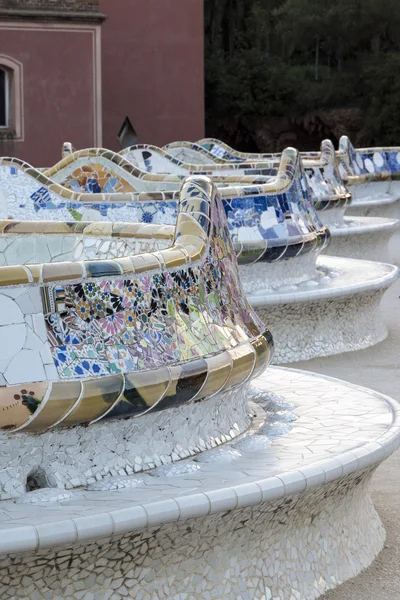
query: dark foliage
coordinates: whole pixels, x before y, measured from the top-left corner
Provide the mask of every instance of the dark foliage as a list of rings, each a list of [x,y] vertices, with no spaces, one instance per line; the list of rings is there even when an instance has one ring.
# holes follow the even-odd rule
[[[357,145],[400,145],[400,2],[396,0],[273,0],[205,0],[207,134],[221,137],[242,150],[275,151],[290,143],[301,148],[317,148],[322,137],[329,136],[335,141],[344,133],[349,134]]]

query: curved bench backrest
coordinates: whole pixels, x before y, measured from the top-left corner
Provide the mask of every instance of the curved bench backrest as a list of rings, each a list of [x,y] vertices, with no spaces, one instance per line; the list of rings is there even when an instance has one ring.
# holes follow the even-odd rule
[[[152,192],[149,197],[146,192],[138,193],[128,191],[124,192],[85,192],[73,191],[52,180],[44,173],[18,159],[10,158],[0,158],[0,218],[42,220],[102,220],[174,224],[176,219],[177,191]],[[176,176],[153,176],[145,174],[149,177],[158,177],[161,189],[168,189],[168,183],[172,177],[174,188],[181,184],[181,178]],[[118,160],[123,161],[122,157],[116,155]],[[129,203],[135,204],[129,207]]]
[[[312,244],[318,247],[317,240],[326,242],[329,234],[322,226],[312,204],[312,197],[298,153],[295,149],[287,149],[282,154],[276,176],[268,179],[266,183],[256,185],[257,178],[249,177],[251,185],[224,186],[220,188],[228,218],[229,225],[235,242],[256,244],[258,255],[262,247],[264,260],[272,260],[276,247],[280,248],[277,257],[287,255],[297,246],[304,251]],[[140,221],[150,223],[174,224],[177,214],[177,192],[133,194],[77,194],[49,181],[45,175],[28,166],[16,165],[8,168],[18,170],[17,182],[23,180],[23,186],[19,186],[13,191],[13,175],[9,174],[8,187],[11,191],[3,211],[3,217],[43,219],[99,219],[117,221]],[[292,247],[285,253],[281,249]],[[38,177],[41,185],[38,190]]]
[[[340,174],[333,145],[330,140],[324,140],[321,145],[321,152],[301,153],[304,169],[313,195],[315,206],[317,210],[325,210],[339,206],[346,207],[351,202],[351,195],[345,187]],[[242,160],[252,161],[259,160],[268,160],[275,164],[280,161],[281,153],[267,154],[257,154],[237,152],[225,144],[213,139],[207,139],[200,142],[215,149],[222,148],[224,155],[224,159],[218,160],[235,161],[240,156]],[[191,144],[188,142],[176,142],[173,146],[175,150],[179,150],[180,144],[184,144],[183,149]]]
[[[221,202],[211,181],[204,178],[189,178],[183,185],[179,200],[179,211],[173,244],[166,250],[108,260],[55,263],[0,268],[0,303],[6,323],[2,335],[10,338],[6,349],[3,343],[1,372],[6,387],[0,388],[0,427],[6,430],[36,432],[53,426],[68,426],[110,418],[138,415],[151,410],[161,410],[206,397],[219,391],[226,391],[245,382],[262,371],[267,364],[272,346],[269,333],[249,305],[240,284],[236,259]]]
[[[391,179],[392,174],[392,170],[397,162],[397,156],[400,150],[393,149],[393,152],[383,148],[371,148],[355,149],[347,136],[341,136],[339,143],[339,150],[337,154],[340,164],[341,173],[343,177],[353,183],[356,182],[379,181]]]
[[[322,140],[320,153],[312,153],[302,152],[303,165],[311,188],[315,199],[315,208],[318,210],[326,210],[336,205],[347,206],[351,203],[351,196],[344,184],[340,174],[338,162],[333,144],[329,139]]]
[[[245,162],[218,164],[214,162],[207,164],[191,164],[183,161],[173,156],[163,149],[149,145],[137,145],[126,149],[120,153],[123,157],[135,164],[142,170],[151,173],[168,173],[181,175],[196,174],[204,174],[210,176],[224,175],[228,176],[233,174],[238,176],[251,175],[271,175],[275,174],[276,170],[275,166],[268,161],[261,162],[258,164],[248,164]]]
[[[223,164],[229,162],[215,156],[201,145],[192,142],[184,141],[176,141],[178,142],[173,142],[164,146],[163,149],[171,155],[185,163],[200,164]]]
[[[71,222],[49,221],[25,221],[5,220],[0,222],[0,265],[36,264],[44,262],[58,262],[78,260],[108,259],[120,256],[133,255],[167,248],[172,244],[175,229],[174,225],[156,225],[144,223],[123,223],[75,221]]]
[[[258,252],[258,259],[269,261],[286,258],[313,250],[320,251],[329,240],[329,231],[321,223],[314,206],[312,196],[299,154],[295,149],[289,148],[282,153],[278,174],[273,183],[255,186],[227,187],[219,189],[228,217],[228,222],[233,240],[243,244],[249,257],[249,262],[253,262]]]
[[[165,190],[178,190],[185,175],[173,174],[165,175],[153,174],[141,169],[137,165],[126,159],[119,154],[102,148],[90,148],[77,151],[68,155],[51,168],[42,171],[43,175],[56,182],[78,193],[118,193]]]

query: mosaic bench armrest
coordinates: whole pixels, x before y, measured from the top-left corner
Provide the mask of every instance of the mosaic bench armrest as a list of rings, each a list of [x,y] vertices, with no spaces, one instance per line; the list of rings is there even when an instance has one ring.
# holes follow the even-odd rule
[[[340,162],[340,167],[342,176],[349,185],[359,185],[363,183],[385,181],[396,179],[400,178],[400,148],[392,147],[361,148],[355,149],[347,136],[341,136],[339,143],[339,148],[337,155]]]

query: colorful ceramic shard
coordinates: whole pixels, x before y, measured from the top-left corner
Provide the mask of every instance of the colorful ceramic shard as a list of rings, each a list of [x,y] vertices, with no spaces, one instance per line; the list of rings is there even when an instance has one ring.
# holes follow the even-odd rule
[[[244,597],[313,599],[366,567],[383,547],[385,532],[368,494],[368,484],[375,469],[400,443],[398,410],[393,400],[369,390],[313,374],[273,368],[263,372],[270,359],[273,339],[248,304],[241,284],[250,265],[243,265],[239,274],[232,238],[243,262],[271,269],[316,254],[315,249],[326,241],[325,230],[313,221],[313,209],[297,152],[285,152],[277,178],[261,191],[247,186],[250,213],[240,216],[232,202],[206,177],[189,177],[172,201],[178,204],[175,228],[168,225],[38,221],[2,222],[0,238],[10,265],[13,253],[6,242],[17,239],[14,266],[0,266],[0,321],[2,386],[0,390],[0,591],[2,600],[62,600],[151,597],[235,600]],[[279,321],[288,319],[295,335],[295,320],[289,321],[298,304],[302,313],[312,312],[320,323],[315,293],[306,308],[302,294],[281,294]],[[36,264],[21,264],[16,260],[28,240],[35,242],[30,250]],[[129,198],[116,198],[102,197],[107,211],[122,202],[130,208]],[[286,210],[282,223],[269,214],[270,205]],[[354,273],[371,269],[371,263],[352,260]],[[62,214],[63,208],[42,206],[43,214]],[[331,290],[325,308],[334,304],[339,288]],[[80,200],[62,191],[60,203]],[[82,243],[78,261],[66,259]],[[165,199],[161,193],[153,201],[156,211]],[[56,262],[41,262],[38,257],[46,252]],[[347,303],[355,302],[348,290],[342,291]],[[241,238],[244,227],[251,239],[245,244]],[[56,205],[60,185],[51,190]],[[284,249],[275,243],[288,235]],[[131,195],[132,206],[145,200]],[[367,317],[359,302],[356,311]],[[364,295],[369,286],[364,277]]]
[[[340,162],[341,173],[353,196],[354,200],[351,214],[362,215],[399,217],[398,202],[400,198],[400,185],[399,181],[400,165],[400,148],[392,147],[383,147],[355,149],[347,136],[342,136],[340,140],[337,155]]]
[[[387,333],[379,311],[379,298],[398,275],[395,267],[318,256],[328,241],[329,231],[320,222],[312,201],[312,196],[297,152],[288,148],[282,155],[277,176],[262,185],[228,186],[219,188],[239,263],[241,282],[251,301],[274,334],[276,343],[275,362],[285,362],[362,348],[382,340]],[[6,159],[3,172],[8,191],[3,214],[18,214],[19,218],[50,219],[96,219],[116,221],[138,221],[150,228],[162,223],[169,228],[169,237],[176,221],[178,192],[110,194],[78,194],[53,183],[31,167],[28,174],[24,168],[11,167]],[[114,258],[117,247],[129,253],[140,251],[148,244],[151,249],[164,248],[167,241],[159,236],[155,239],[127,241],[124,232],[129,230],[130,224],[115,224],[114,240],[105,239],[101,229],[97,229],[99,236],[85,235],[85,243],[74,235],[67,236],[66,247],[77,253],[81,260],[85,257]],[[29,254],[32,241],[20,244],[4,233],[4,247],[13,246],[7,253],[6,264],[17,264]],[[60,254],[60,241],[42,244],[45,260],[67,260],[68,254]],[[3,225],[9,231],[24,228],[21,222]],[[36,201],[38,178],[43,189],[40,202]],[[11,261],[16,247],[21,249],[13,263]],[[83,230],[91,231],[91,225],[82,222]],[[35,225],[26,224],[27,230],[37,230]],[[16,180],[18,184],[15,194],[13,185]]]
[[[221,202],[211,182],[204,178],[188,178],[182,186],[174,238],[167,249],[106,260],[89,260],[0,267],[0,305],[5,323],[1,333],[11,341],[1,349],[1,374],[4,384],[0,391],[0,427],[6,436],[14,432],[33,433],[121,418],[136,417],[206,400],[215,395],[228,402],[255,376],[268,365],[272,348],[271,335],[249,306],[241,288],[236,259]],[[0,489],[0,499],[6,497],[13,484],[18,490],[32,465],[20,455],[20,464],[11,483]]]
[[[398,214],[392,214],[393,198],[379,197],[378,205],[382,210],[378,213],[371,210],[376,205],[369,202],[365,205],[366,197],[360,202],[355,198],[355,204],[350,201],[349,191],[354,191],[352,185],[348,191],[345,184],[356,181],[359,193],[364,194],[365,184],[371,193],[374,186],[381,186],[383,181],[373,182],[371,173],[366,185],[365,177],[348,180],[348,174],[352,161],[348,138],[342,138],[342,145],[347,147],[346,155],[340,151],[336,159],[332,143],[328,139],[322,142],[320,152],[307,152],[301,153],[309,184],[313,191],[314,197],[322,222],[331,229],[332,241],[326,253],[330,255],[373,260],[389,261],[391,257],[388,246],[391,238],[399,224],[397,218],[387,218]],[[197,141],[196,147],[202,146],[206,152],[218,156],[219,161],[235,163],[239,160],[274,160],[280,154],[254,154],[239,152],[218,140],[211,139]],[[359,218],[344,218],[344,210]],[[176,142],[170,151],[178,151],[180,142]],[[384,186],[397,186],[396,182],[385,181]],[[395,162],[396,152],[391,152],[390,163]],[[369,218],[365,218],[363,211],[367,205]],[[190,143],[182,142],[184,148],[190,147]],[[378,178],[387,176],[387,172],[383,172]],[[371,160],[367,158],[369,169]],[[376,158],[380,164],[381,159]],[[346,170],[343,165],[347,165]]]

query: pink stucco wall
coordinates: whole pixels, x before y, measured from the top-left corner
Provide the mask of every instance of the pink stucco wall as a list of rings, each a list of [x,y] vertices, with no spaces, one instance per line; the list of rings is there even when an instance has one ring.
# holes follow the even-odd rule
[[[35,24],[8,22],[1,21],[0,26],[0,53],[22,63],[23,71],[24,140],[12,142],[1,141],[1,154],[15,155],[38,167],[50,166],[61,158],[61,143],[66,140],[71,140],[77,148],[91,146],[96,143],[95,126],[95,78],[94,74],[95,48],[95,26],[57,25],[39,23]]]
[[[204,135],[203,0],[120,0],[116,1],[100,0],[100,10],[108,16],[102,27],[103,105],[103,146],[113,149],[118,149],[116,136],[125,116],[129,116],[138,134],[140,143],[151,143],[161,146],[173,140],[196,140]]]
[[[203,0],[100,0],[99,9],[107,17],[102,25],[98,22],[79,23],[68,21],[7,20],[4,16],[0,22],[0,54],[22,63],[23,81],[24,136],[22,141],[0,140],[0,155],[17,156],[38,167],[51,166],[60,159],[61,143],[70,140],[77,149],[100,145],[114,150],[119,149],[116,137],[125,116],[129,116],[139,136],[139,142],[161,145],[174,140],[196,140],[204,135]]]

